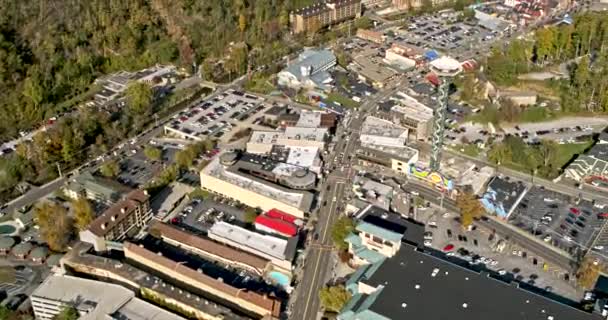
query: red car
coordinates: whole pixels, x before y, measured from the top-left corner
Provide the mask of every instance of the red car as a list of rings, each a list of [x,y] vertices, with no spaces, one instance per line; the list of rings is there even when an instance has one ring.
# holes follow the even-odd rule
[[[444,253],[445,252],[449,252],[453,250],[454,250],[455,246],[451,244],[449,244],[447,245],[443,248]]]
[[[581,213],[579,209],[575,208],[570,208],[570,212],[576,215],[580,215],[580,213]]]
[[[597,215],[598,219],[608,219],[608,212],[603,212],[605,213],[600,213]]]

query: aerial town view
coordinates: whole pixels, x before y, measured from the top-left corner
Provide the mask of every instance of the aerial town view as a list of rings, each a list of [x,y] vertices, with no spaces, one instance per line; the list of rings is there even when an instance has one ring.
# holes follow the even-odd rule
[[[0,3],[0,206],[0,320],[247,320],[608,320],[608,0],[53,0],[20,0]]]

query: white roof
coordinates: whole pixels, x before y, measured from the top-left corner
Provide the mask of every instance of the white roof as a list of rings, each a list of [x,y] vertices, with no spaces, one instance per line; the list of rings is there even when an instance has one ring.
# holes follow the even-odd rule
[[[411,118],[422,120],[428,120],[432,119],[433,115],[433,109],[425,105],[414,98],[402,92],[397,93],[398,98],[391,97],[391,99],[395,100],[400,104],[397,106],[393,106],[390,110],[397,112],[402,113]]]
[[[252,231],[224,222],[216,222],[209,230],[210,235],[214,235],[218,237],[227,239],[249,249],[248,251],[253,253],[269,255],[281,260],[286,260],[286,252],[288,241],[284,239],[274,237],[269,235],[265,235]]]
[[[277,140],[278,139],[282,137],[282,133],[281,132],[273,131],[253,131],[249,141],[250,143],[269,144],[275,144]]]
[[[90,320],[105,319],[108,315],[119,312],[126,314],[133,314],[138,313],[142,315],[142,318],[129,317],[129,319],[179,320],[183,318],[163,310],[153,305],[135,298],[135,294],[130,290],[121,286],[104,282],[80,278],[64,275],[51,275],[36,289],[32,295],[33,299],[38,298],[51,300],[61,302],[68,304],[78,301],[84,303],[88,301],[92,302],[93,310],[79,318],[82,320],[92,319]]]
[[[323,113],[321,112],[310,111],[306,110],[302,110],[302,111],[298,120],[296,124],[297,127],[305,127],[316,128],[320,126],[321,122],[321,117]]]
[[[289,153],[286,162],[290,164],[302,167],[309,168],[316,165],[319,153],[319,147],[289,147]]]
[[[328,128],[318,128],[296,127],[286,127],[284,134],[284,137],[287,139],[301,140],[318,141],[323,141],[328,133]]]
[[[362,126],[361,131],[361,141],[373,143],[376,139],[373,137],[384,138],[398,138],[404,141],[400,145],[404,144],[407,138],[408,133],[407,129],[398,125],[394,124],[390,121],[384,120],[376,117],[368,116],[365,120]]]
[[[431,68],[432,70],[440,75],[453,75],[463,70],[460,62],[450,57],[444,56],[430,62]]]

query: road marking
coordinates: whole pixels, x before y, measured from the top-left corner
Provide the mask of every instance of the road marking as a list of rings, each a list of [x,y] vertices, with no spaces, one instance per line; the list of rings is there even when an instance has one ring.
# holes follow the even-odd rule
[[[320,249],[317,253],[317,258],[315,266],[313,273],[313,277],[310,284],[310,288],[306,302],[304,311],[303,316],[303,320],[307,319],[306,318],[308,307],[313,293],[314,285],[316,278],[320,262],[321,254]],[[327,222],[320,242],[324,242],[326,237],[327,231],[329,228],[331,215],[332,215],[333,206],[335,202],[332,201],[329,210],[329,214],[327,218]],[[338,182],[333,190],[333,196],[335,197],[338,189],[343,183]]]

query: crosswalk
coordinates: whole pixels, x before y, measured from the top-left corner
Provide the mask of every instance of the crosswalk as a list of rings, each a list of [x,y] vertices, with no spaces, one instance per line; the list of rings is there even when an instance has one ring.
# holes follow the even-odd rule
[[[15,270],[15,282],[6,282],[0,283],[0,291],[6,291],[7,295],[15,295],[21,293],[25,289],[24,285],[28,283],[33,276],[33,272],[30,268],[26,268],[22,270]]]

